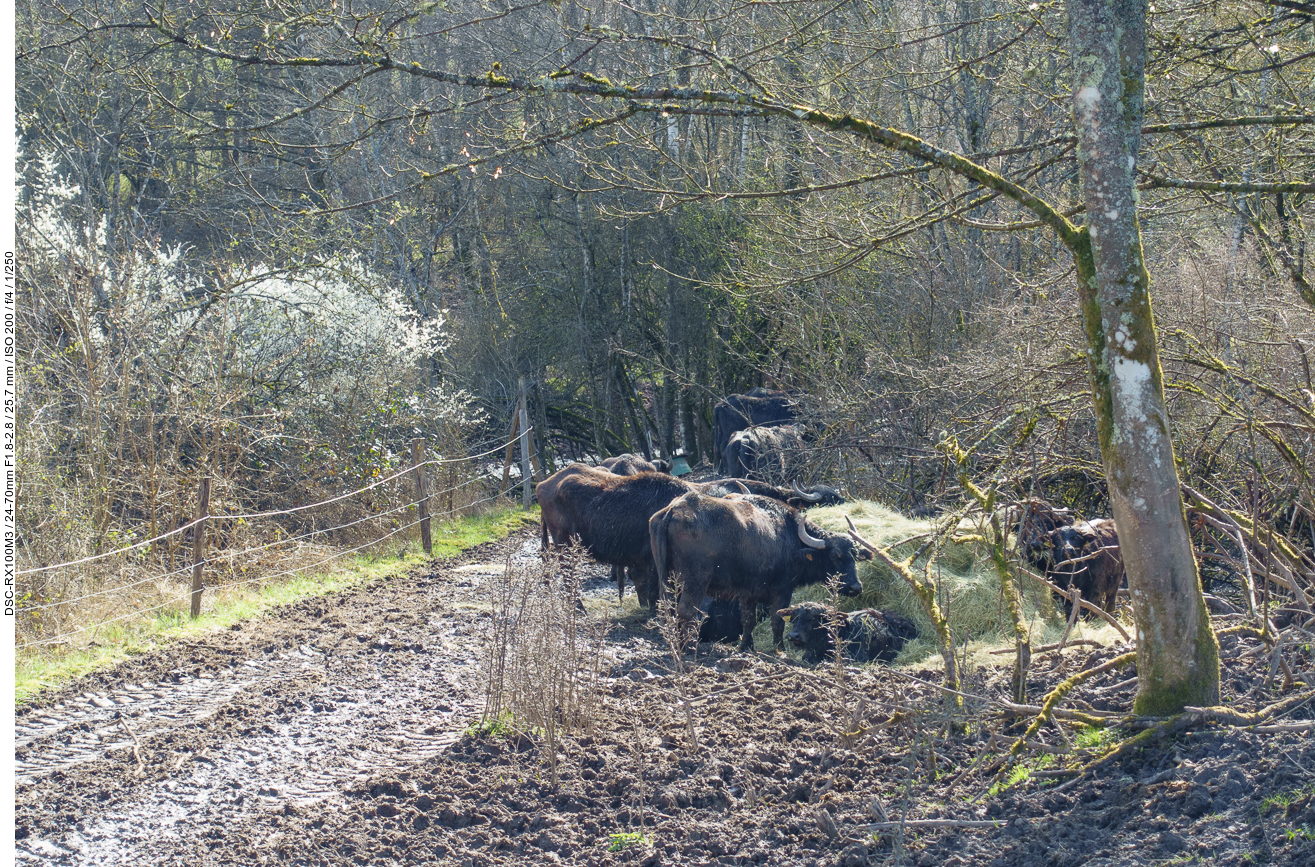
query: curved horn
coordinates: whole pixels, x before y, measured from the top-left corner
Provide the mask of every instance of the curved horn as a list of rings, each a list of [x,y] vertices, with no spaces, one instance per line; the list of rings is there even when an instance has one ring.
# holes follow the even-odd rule
[[[791,482],[792,487],[798,496],[807,501],[812,502],[819,502],[822,498],[822,494],[812,492],[808,492],[799,487],[796,481]]]
[[[825,549],[827,545],[826,541],[818,538],[813,537],[807,532],[803,517],[799,515],[796,522],[797,530],[800,541],[811,548],[818,549]]]
[[[738,488],[738,493],[746,495],[751,494],[751,490],[738,479],[729,479],[725,481],[729,484],[732,484]]]

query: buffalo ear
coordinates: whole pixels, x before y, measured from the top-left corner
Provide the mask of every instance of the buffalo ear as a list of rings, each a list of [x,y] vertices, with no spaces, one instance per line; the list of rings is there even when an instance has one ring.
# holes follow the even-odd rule
[[[866,548],[859,546],[855,554],[855,560],[861,562],[871,560],[874,556],[872,552]]]
[[[777,610],[776,616],[783,619],[792,617],[796,609],[794,606]]]

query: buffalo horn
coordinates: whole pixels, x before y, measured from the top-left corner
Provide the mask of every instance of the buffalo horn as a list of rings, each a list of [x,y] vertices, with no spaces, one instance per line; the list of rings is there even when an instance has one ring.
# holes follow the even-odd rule
[[[801,541],[806,545],[815,549],[825,549],[827,544],[824,540],[813,537],[806,530],[804,522],[801,517],[796,523],[798,535]]]
[[[791,483],[794,490],[801,498],[811,502],[819,502],[822,498],[822,494],[807,492],[800,488],[796,481],[792,481]]]
[[[732,484],[739,489],[738,492],[745,495],[751,494],[750,489],[737,479],[728,479],[728,483]]]

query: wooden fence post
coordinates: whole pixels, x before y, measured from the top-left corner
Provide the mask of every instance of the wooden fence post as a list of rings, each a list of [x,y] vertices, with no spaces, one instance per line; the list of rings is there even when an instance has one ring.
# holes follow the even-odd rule
[[[508,443],[506,447],[501,485],[499,489],[499,497],[508,492],[509,473],[515,445],[515,439],[519,425],[519,408],[513,410],[511,423],[508,435]]]
[[[419,522],[423,549],[426,554],[432,554],[432,546],[431,525],[429,511],[429,498],[427,492],[426,475],[424,466],[425,442],[423,438],[416,437],[412,442],[412,456],[415,469],[416,498],[418,502]]]
[[[203,581],[205,542],[211,481],[210,476],[200,479],[199,497],[197,513],[197,521],[193,531],[193,570],[190,609],[190,615],[193,620],[200,615]]]
[[[523,376],[519,380],[519,400],[518,415],[520,434],[523,509],[528,510],[531,502],[532,488],[532,479],[527,407],[526,388],[525,380]]]

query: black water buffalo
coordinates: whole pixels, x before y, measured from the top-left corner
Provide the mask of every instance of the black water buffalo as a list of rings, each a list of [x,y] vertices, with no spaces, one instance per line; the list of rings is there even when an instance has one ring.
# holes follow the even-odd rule
[[[731,642],[741,638],[743,630],[743,620],[739,601],[734,599],[715,599],[708,596],[699,607],[704,614],[704,618],[700,624],[698,641],[702,643]],[[758,618],[755,612],[755,625]]]
[[[795,474],[803,454],[804,443],[802,426],[796,425],[780,425],[773,427],[752,427],[733,433],[724,451],[723,460],[726,474],[731,477],[763,479],[772,478],[787,478]]]
[[[1042,499],[1030,499],[1018,504],[1021,513],[1016,524],[1020,550],[1025,558],[1044,573],[1048,572],[1053,564],[1051,557],[1052,549],[1050,538],[1051,531],[1071,524],[1076,520],[1069,509],[1055,507]]]
[[[1051,566],[1048,575],[1050,581],[1067,589],[1079,587],[1083,598],[1112,614],[1116,606],[1118,592],[1125,579],[1124,566],[1120,555],[1117,529],[1112,519],[1095,519],[1057,528],[1049,533]]]
[[[545,548],[550,528],[554,541],[561,545],[576,535],[589,553],[599,562],[628,570],[641,603],[655,610],[658,585],[651,552],[648,525],[650,517],[680,496],[695,490],[695,486],[663,473],[644,472],[628,476],[616,475],[606,470],[572,464],[538,485]],[[614,569],[614,577],[621,579],[622,573]],[[623,583],[618,589],[621,596],[625,592]]]
[[[763,602],[774,612],[787,607],[795,587],[827,580],[831,575],[839,575],[841,594],[852,596],[862,592],[855,568],[856,551],[849,537],[827,532],[808,524],[800,511],[767,497],[735,495],[723,499],[692,492],[684,495],[653,515],[649,522],[650,541],[659,584],[665,588],[668,578],[678,575],[683,583],[678,603],[678,616],[685,624],[694,621],[698,603],[706,597],[738,600],[742,613],[741,650],[752,649],[756,605]],[[774,646],[783,647],[784,620],[773,613],[772,623]],[[857,556],[864,560],[868,552],[860,550]]]
[[[745,394],[732,394],[716,403],[713,413],[714,419],[712,448],[716,458],[718,472],[727,472],[724,457],[725,450],[733,433],[755,425],[766,426],[787,423],[796,418],[795,403],[785,392],[756,388]]]
[[[639,454],[627,453],[622,455],[605,459],[599,463],[599,467],[604,468],[617,475],[632,475],[642,472],[656,472],[669,473],[671,468],[670,462],[660,459],[649,461]]]
[[[1081,590],[1083,598],[1113,614],[1118,592],[1125,579],[1116,526],[1111,519],[1076,521],[1069,509],[1058,509],[1042,500],[1030,500],[1024,503],[1018,529],[1019,547],[1024,557],[1053,583],[1066,589],[1076,586]]]
[[[571,537],[579,534],[576,507],[581,499],[577,496],[562,497],[562,486],[581,477],[596,479],[612,475],[609,471],[575,462],[560,470],[536,485],[534,493],[541,510],[540,520],[542,545],[545,550],[552,544],[559,546],[569,544]]]
[[[868,609],[846,613],[818,602],[805,602],[777,612],[780,616],[791,618],[791,628],[786,640],[803,650],[805,660],[812,663],[834,658],[835,645],[830,626],[833,622],[845,657],[855,662],[892,662],[906,642],[917,637],[917,630],[913,622],[897,614]]]

